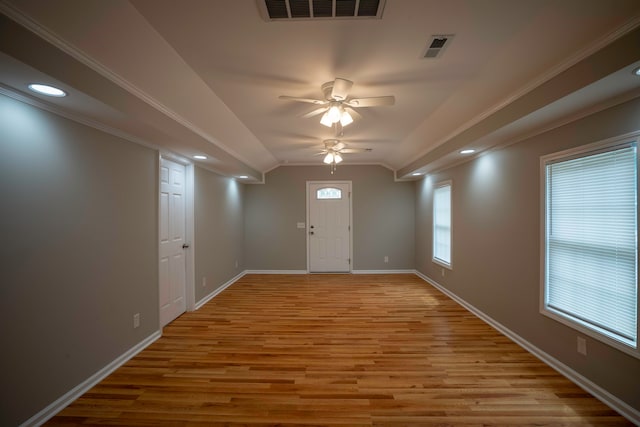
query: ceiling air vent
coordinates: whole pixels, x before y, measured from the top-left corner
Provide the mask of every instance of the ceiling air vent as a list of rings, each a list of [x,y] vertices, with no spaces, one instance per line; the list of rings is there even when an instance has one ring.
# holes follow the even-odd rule
[[[436,58],[442,55],[443,52],[450,43],[454,36],[450,34],[451,35],[432,35],[428,46],[424,54],[424,58]]]
[[[271,21],[276,20],[323,19],[366,18],[381,18],[386,0],[257,0],[260,11],[265,20]]]

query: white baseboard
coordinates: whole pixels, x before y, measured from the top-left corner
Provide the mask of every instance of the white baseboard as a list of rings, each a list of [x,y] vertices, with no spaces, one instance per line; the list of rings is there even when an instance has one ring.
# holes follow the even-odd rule
[[[62,410],[129,360],[155,341],[161,337],[161,331],[157,331],[152,334],[131,348],[85,380],[20,425],[23,427],[39,426],[43,424]]]
[[[307,274],[309,273],[305,270],[246,270],[245,273],[248,274],[284,274],[282,275],[291,274]]]
[[[196,303],[194,307],[194,311],[196,311],[201,308],[201,307],[230,286],[244,276],[248,272],[243,271],[213,291]]]
[[[248,274],[348,274],[350,272],[339,273],[335,273],[331,272],[327,273],[315,273],[309,272],[305,270],[246,270],[245,273]],[[350,273],[353,274],[414,274],[416,270],[412,269],[395,269],[393,270],[352,270]]]
[[[351,274],[414,274],[416,271],[413,269],[395,269],[391,270],[352,270]]]
[[[416,270],[415,274],[434,287],[455,301],[476,316],[497,330],[553,368],[580,387],[619,413],[633,423],[640,426],[640,411],[632,407],[609,392],[528,341],[462,299],[444,287],[436,281]]]

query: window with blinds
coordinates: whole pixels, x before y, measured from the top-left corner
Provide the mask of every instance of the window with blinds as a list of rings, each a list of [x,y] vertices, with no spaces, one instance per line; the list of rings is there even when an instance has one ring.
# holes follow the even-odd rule
[[[446,267],[451,268],[451,237],[452,233],[451,214],[451,182],[446,182],[437,186],[434,192],[433,217],[433,261]]]
[[[636,142],[630,142],[554,157],[543,158],[545,192],[544,197],[544,294],[542,311],[592,336],[637,350],[638,323],[637,248],[637,158]]]

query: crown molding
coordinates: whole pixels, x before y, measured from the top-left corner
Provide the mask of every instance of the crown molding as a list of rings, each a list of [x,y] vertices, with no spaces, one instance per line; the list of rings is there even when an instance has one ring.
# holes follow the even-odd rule
[[[143,146],[158,152],[164,156],[168,156],[174,159],[179,159],[181,163],[195,164],[185,156],[150,142],[146,140],[132,135],[119,129],[104,124],[86,117],[82,115],[69,112],[59,106],[47,103],[41,100],[27,96],[20,92],[1,83],[0,84],[0,94],[26,104],[80,124],[108,134],[120,139]],[[233,175],[226,173],[211,166],[198,163],[197,166],[219,175],[227,177],[233,177]],[[261,178],[264,182],[264,173]]]
[[[243,156],[222,144],[213,137],[185,118],[175,112],[134,84],[90,56],[75,46],[69,43],[56,33],[38,22],[16,6],[12,4],[7,0],[0,0],[0,11],[19,24],[96,72],[138,98],[166,116],[185,127],[226,153],[240,161],[254,170],[261,170]]]
[[[482,112],[430,146],[413,156],[413,160],[406,162],[403,166],[397,169],[402,169],[408,166],[414,161],[426,155],[433,150],[460,134],[481,122],[493,114],[499,111],[536,88],[612,43],[632,31],[640,25],[640,16],[636,16],[631,18],[623,24],[587,46],[577,51],[573,54],[532,80],[527,84],[503,99],[493,106]]]

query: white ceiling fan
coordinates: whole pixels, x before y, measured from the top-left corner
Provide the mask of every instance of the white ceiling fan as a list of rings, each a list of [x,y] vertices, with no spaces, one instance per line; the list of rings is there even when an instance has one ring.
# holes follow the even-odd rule
[[[324,141],[324,149],[315,155],[325,155],[323,162],[331,166],[332,175],[335,171],[337,164],[343,161],[342,155],[345,154],[368,152],[373,150],[370,148],[347,148],[346,144],[336,139],[328,139]]]
[[[324,113],[321,119],[320,123],[328,127],[336,126],[343,127],[353,122],[354,117],[360,117],[354,108],[382,106],[390,106],[395,104],[395,96],[386,96],[359,98],[349,98],[349,93],[354,83],[352,81],[340,78],[337,78],[333,81],[325,83],[321,86],[325,100],[284,96],[279,96],[280,99],[316,104],[322,106],[302,116],[308,118]]]

